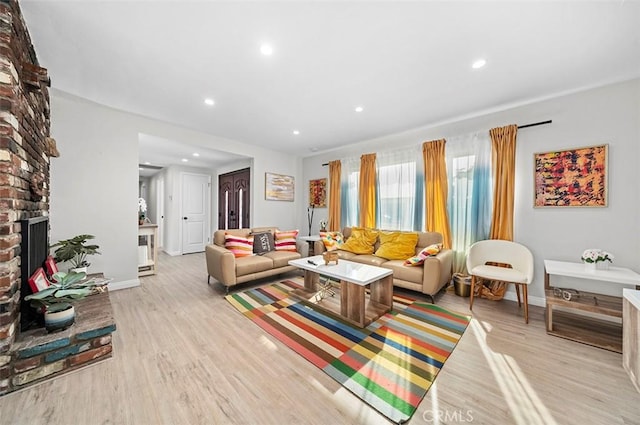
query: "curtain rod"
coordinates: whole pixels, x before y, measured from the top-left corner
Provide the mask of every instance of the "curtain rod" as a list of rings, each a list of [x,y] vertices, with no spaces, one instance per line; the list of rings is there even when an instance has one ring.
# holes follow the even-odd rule
[[[518,128],[519,129],[520,129],[537,126],[542,125],[551,124],[552,122],[552,120],[548,120],[544,121],[523,125],[519,125]],[[322,166],[327,166],[330,164],[326,163],[323,163]]]

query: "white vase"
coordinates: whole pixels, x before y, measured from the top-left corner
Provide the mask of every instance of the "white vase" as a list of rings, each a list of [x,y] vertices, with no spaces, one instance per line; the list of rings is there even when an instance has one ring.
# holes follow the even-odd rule
[[[609,264],[611,264],[607,261],[601,261],[603,262],[596,263],[596,268],[600,270],[609,270]]]
[[[596,270],[596,264],[595,262],[589,263],[590,262],[586,262],[584,263],[585,269],[586,271],[591,272],[595,272]]]

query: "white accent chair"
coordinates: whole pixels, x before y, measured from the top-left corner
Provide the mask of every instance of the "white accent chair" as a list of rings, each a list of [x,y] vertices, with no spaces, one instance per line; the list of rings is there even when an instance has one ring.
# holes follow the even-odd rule
[[[532,282],[534,266],[532,253],[525,246],[515,242],[503,240],[485,240],[474,243],[470,248],[466,263],[468,272],[471,276],[470,310],[472,310],[474,298],[475,285],[478,278],[515,284],[518,306],[522,306],[520,295],[520,286],[522,286],[523,294],[525,323],[528,323],[528,285]],[[511,266],[511,268],[504,266],[489,265],[486,263],[497,263]]]

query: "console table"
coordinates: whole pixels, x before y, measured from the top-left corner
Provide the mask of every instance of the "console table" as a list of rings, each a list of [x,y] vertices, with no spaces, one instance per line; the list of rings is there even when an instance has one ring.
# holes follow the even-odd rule
[[[138,276],[152,275],[156,273],[157,255],[157,224],[144,224],[139,226],[138,243]]]
[[[579,296],[567,301],[561,297],[554,295],[554,288],[550,284],[550,275],[562,276],[599,281],[607,285],[630,285],[638,287],[640,283],[640,275],[629,269],[617,267],[611,267],[607,270],[586,270],[583,263],[577,263],[549,260],[544,260],[545,272],[544,278],[546,301],[546,312],[545,317],[547,333],[556,336],[606,349],[615,352],[622,353],[622,326],[617,323],[579,314],[573,314],[571,310],[598,314],[622,319],[622,298],[592,292],[580,291]],[[560,307],[567,311],[554,311],[554,307]]]

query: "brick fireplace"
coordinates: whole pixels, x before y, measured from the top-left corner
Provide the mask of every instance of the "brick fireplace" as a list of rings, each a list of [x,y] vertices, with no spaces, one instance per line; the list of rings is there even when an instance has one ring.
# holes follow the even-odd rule
[[[49,206],[50,156],[59,156],[54,141],[50,136],[50,108],[49,91],[50,81],[47,70],[39,65],[19,4],[16,0],[0,0],[0,395],[111,356],[111,334],[115,329],[108,293],[88,297],[77,306],[77,323],[67,330],[56,334],[46,334],[43,329],[21,332],[20,327],[21,301],[26,294],[21,277],[22,220],[48,216]]]

